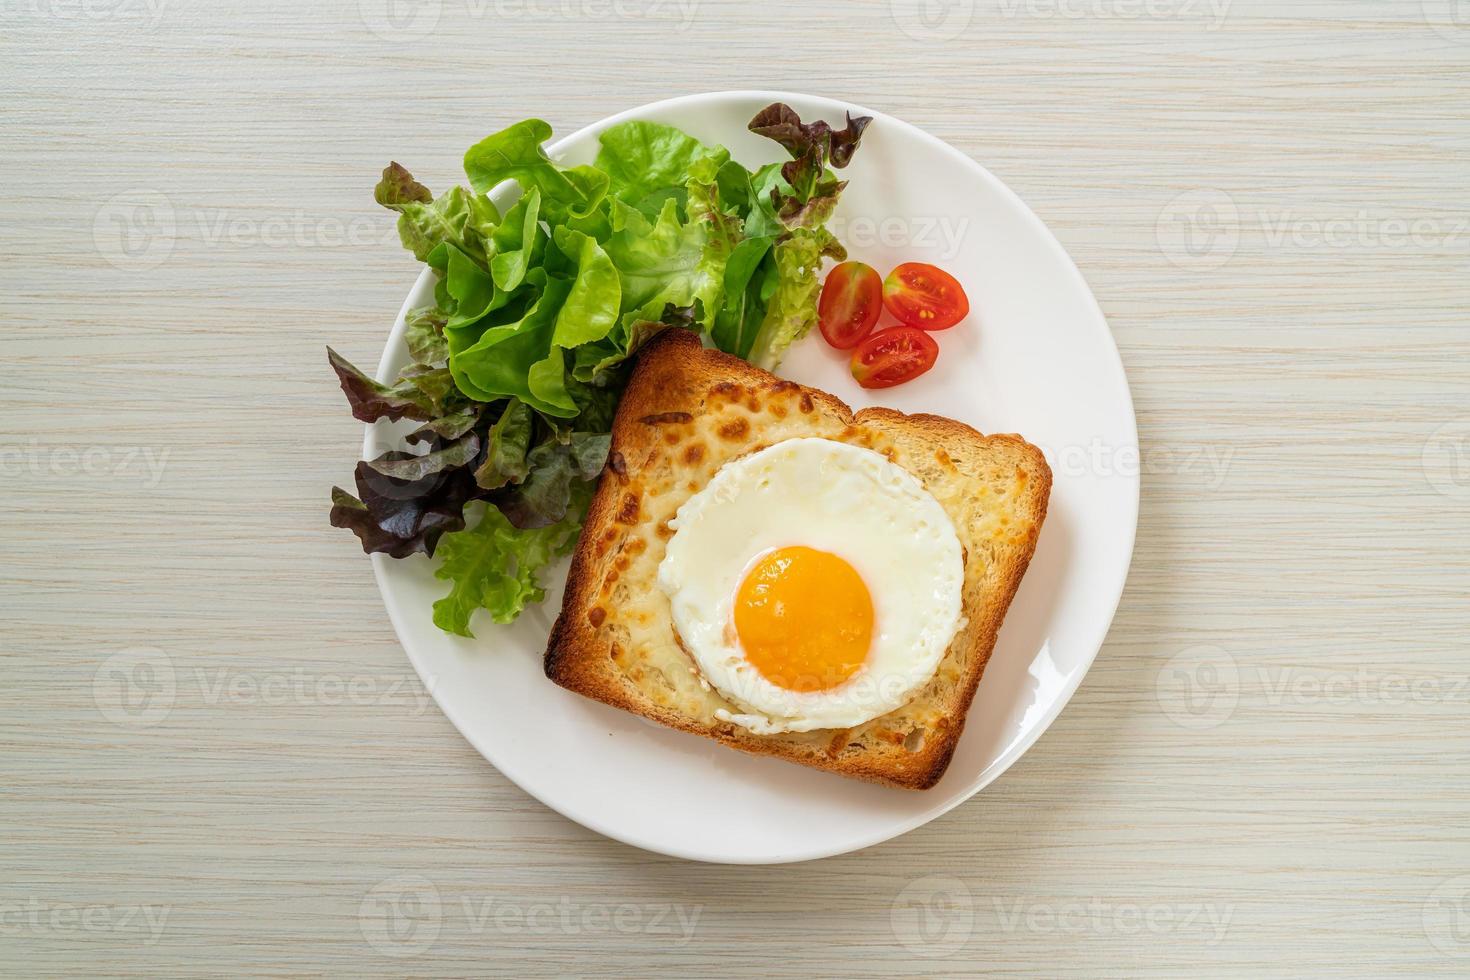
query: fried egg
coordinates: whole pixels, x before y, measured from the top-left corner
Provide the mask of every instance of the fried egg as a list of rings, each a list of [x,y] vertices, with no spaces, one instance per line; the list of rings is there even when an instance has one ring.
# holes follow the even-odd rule
[[[677,510],[657,582],[669,599],[676,634],[704,680],[740,710],[717,712],[717,716],[759,734],[853,727],[904,705],[933,675],[962,622],[963,550],[949,516],[913,475],[873,450],[821,438],[794,438],[727,463]]]

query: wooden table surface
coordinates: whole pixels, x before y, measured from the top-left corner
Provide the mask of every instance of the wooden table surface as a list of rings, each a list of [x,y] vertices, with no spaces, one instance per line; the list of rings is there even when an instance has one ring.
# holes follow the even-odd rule
[[[15,0],[0,7],[0,301],[4,357],[0,427],[0,973],[50,974],[645,975],[1465,975],[1470,969],[1470,555],[1470,12],[1449,0],[892,0],[337,0],[227,4],[192,0]],[[1127,590],[1096,666],[1057,723],[1011,771],[971,802],[898,840],[838,858],[779,868],[712,867],[652,855],[603,839],[547,810],[487,765],[428,700],[394,636],[356,541],[326,525],[326,488],[347,478],[361,436],[323,362],[324,343],[371,365],[416,270],[370,192],[390,157],[445,185],[467,144],[512,120],[539,114],[561,131],[673,94],[754,86],[846,97],[910,120],[979,159],[1025,198],[1058,235],[1094,287],[1123,354],[1137,408],[1145,474],[1137,546]]]

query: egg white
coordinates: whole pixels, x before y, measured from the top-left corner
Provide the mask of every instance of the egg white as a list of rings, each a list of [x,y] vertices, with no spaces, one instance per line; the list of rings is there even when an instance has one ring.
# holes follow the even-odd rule
[[[852,727],[901,707],[931,678],[962,622],[963,550],[949,516],[913,475],[872,450],[817,437],[787,440],[729,463],[680,507],[670,526],[675,530],[658,570],[658,584],[668,597],[677,634],[706,681],[742,711],[716,713],[758,734]],[[775,548],[801,545],[830,552],[848,561],[867,584],[874,606],[873,640],[865,665],[842,685],[825,691],[793,692],[769,682],[746,658],[733,628],[733,605],[739,586],[755,560]]]

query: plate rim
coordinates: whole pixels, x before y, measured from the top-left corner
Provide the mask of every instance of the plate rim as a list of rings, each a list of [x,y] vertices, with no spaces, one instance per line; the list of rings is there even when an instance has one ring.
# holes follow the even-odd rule
[[[509,775],[495,757],[494,751],[441,700],[437,685],[427,682],[428,668],[407,638],[408,629],[389,590],[386,574],[392,560],[381,554],[371,554],[374,578],[400,646],[441,712],[481,756],[520,790],[563,817],[602,836],[651,853],[710,864],[755,865],[798,863],[854,852],[897,838],[938,818],[974,798],[1009,769],[1042,737],[1070,702],[1094,664],[1110,632],[1125,588],[1135,551],[1142,479],[1140,471],[1131,476],[1126,554],[1113,583],[1106,583],[1111,596],[1108,612],[1085,660],[1044,715],[985,768],[968,790],[875,833],[794,855],[776,853],[740,860],[722,855],[715,856],[613,828],[595,814],[570,812]],[[826,103],[838,110],[871,115],[957,161],[1014,205],[1086,297],[1112,358],[1107,365],[1121,383],[1127,416],[1128,448],[1138,448],[1136,410],[1121,353],[1095,294],[1072,258],[1048,226],[1016,192],[972,157],[936,136],[902,119],[841,99],[782,90],[740,89],[686,94],[643,104],[599,119],[547,145],[550,155],[575,141],[652,110],[703,103],[749,101]],[[387,384],[398,368],[392,352],[404,332],[412,301],[433,273],[423,267],[402,303],[384,346],[374,378]],[[364,424],[363,459],[374,451],[375,423]]]

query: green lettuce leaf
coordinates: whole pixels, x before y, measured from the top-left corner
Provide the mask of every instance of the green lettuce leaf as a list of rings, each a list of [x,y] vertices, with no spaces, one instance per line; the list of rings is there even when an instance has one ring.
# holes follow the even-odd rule
[[[767,304],[778,279],[775,261],[769,258],[775,237],[766,237],[744,239],[733,249],[726,263],[724,279],[724,303],[717,313],[710,330],[712,340],[720,350],[748,359],[758,331],[765,317]]]
[[[575,381],[589,383],[596,390],[607,390],[618,384],[617,380],[610,376],[610,372],[626,362],[646,343],[659,333],[672,326],[699,332],[705,316],[702,303],[697,300],[693,305],[679,307],[667,302],[657,319],[634,319],[620,330],[620,339],[581,346],[575,352],[572,374]],[[609,403],[608,422],[609,427],[616,399],[607,399]],[[588,425],[596,432],[599,427]]]
[[[646,121],[629,121],[609,128],[599,136],[600,148],[594,165],[609,176],[609,194],[652,218],[659,214],[667,201],[674,200],[677,205],[683,206],[691,167],[698,161],[705,160],[717,167],[729,159],[728,151],[721,147],[712,148],[672,126]]]
[[[747,128],[780,143],[793,158],[784,164],[764,166],[751,177],[752,208],[744,223],[747,240],[774,239],[768,256],[762,256],[752,269],[757,245],[739,256],[739,266],[727,287],[726,305],[716,320],[715,342],[773,371],[791,344],[804,336],[816,322],[816,305],[820,290],[818,276],[823,258],[845,259],[845,250],[826,227],[845,185],[826,166],[845,167],[850,161],[871,118],[847,116],[846,128],[836,131],[823,120],[805,124],[791,107],[777,102],[758,113]],[[761,322],[747,351],[749,327],[758,311]],[[737,304],[734,289],[745,278],[744,298]]]
[[[486,315],[507,305],[514,294],[497,288],[491,275],[485,267],[455,245],[446,242],[439,245],[430,253],[428,264],[441,274],[441,283],[450,300],[446,306],[453,308],[445,326],[446,334],[462,333],[465,328],[479,323]]]
[[[407,483],[414,483],[429,477],[463,469],[471,464],[479,455],[480,439],[471,432],[462,438],[437,444],[438,448],[432,448],[424,454],[388,453],[367,464],[378,475]]]
[[[432,445],[438,440],[457,440],[476,427],[479,423],[483,414],[484,405],[472,404],[463,411],[440,416],[427,422],[404,437],[407,443],[414,445],[427,444]]]
[[[460,411],[467,400],[459,390],[447,365],[438,367],[418,364],[411,364],[402,371],[399,377],[398,386],[412,386],[427,400],[432,413],[435,417]]]
[[[622,291],[619,271],[595,238],[567,228],[558,227],[553,236],[559,250],[569,257],[575,257],[576,273],[571,288],[557,316],[552,343],[563,349],[570,349],[605,338],[617,322]]]
[[[776,285],[747,358],[759,367],[773,371],[791,344],[805,336],[816,322],[820,283],[818,273],[828,236],[808,229],[799,229],[774,245],[772,251],[777,278]]]
[[[544,252],[545,236],[539,225],[541,196],[538,188],[532,187],[524,193],[514,206],[508,211],[502,224],[497,228],[492,236],[496,252],[490,263],[490,272],[497,288],[508,293],[521,285],[530,267],[537,263]]]
[[[415,363],[428,366],[442,366],[448,363],[448,345],[443,332],[450,316],[436,306],[416,309],[409,312],[405,319],[405,341],[411,357]]]
[[[624,309],[637,309],[658,295],[671,289],[687,291],[691,278],[695,275],[706,237],[703,227],[683,222],[677,205],[670,199],[652,221],[636,209],[622,204],[615,205],[612,214],[613,233],[606,242],[605,248],[620,277],[622,305]]]
[[[533,427],[533,416],[530,408],[518,400],[512,400],[499,418],[488,431],[486,455],[474,475],[477,483],[482,489],[495,490],[507,484],[523,480],[529,471],[527,456],[531,442]]]
[[[699,307],[705,311],[718,309],[723,299],[725,265],[730,247],[728,238],[712,235],[709,221],[681,221],[674,201],[667,201],[653,224],[638,211],[618,204],[614,210],[614,224],[617,228],[607,242],[606,250],[621,277],[623,314],[619,339],[625,352],[633,323],[661,321],[665,307]]]
[[[532,364],[527,373],[527,385],[530,395],[528,400],[540,410],[558,417],[573,418],[579,414],[579,409],[566,386],[566,358],[562,348],[551,346],[544,358]]]
[[[427,204],[433,202],[433,194],[426,186],[416,180],[409,171],[394,160],[383,171],[374,191],[375,200],[381,205],[397,211],[411,204]]]
[[[429,254],[442,243],[450,243],[483,264],[486,260],[487,250],[486,242],[500,221],[498,211],[486,196],[455,186],[435,200],[426,187],[415,180],[410,173],[395,162],[385,169],[374,194],[378,204],[400,213],[397,225],[401,242],[421,261],[427,261]]]
[[[516,529],[497,509],[487,506],[475,527],[443,536],[438,549],[443,562],[435,572],[437,578],[451,582],[450,593],[433,604],[433,621],[441,630],[465,637],[474,637],[469,626],[475,610],[486,609],[495,623],[512,622],[528,604],[540,603],[546,595],[538,577],[543,569],[557,558],[570,552],[575,545],[587,502],[585,496],[556,523],[536,529]]]
[[[607,174],[593,167],[584,166],[563,168],[551,161],[540,145],[552,136],[552,128],[540,119],[527,119],[489,136],[468,150],[464,158],[464,169],[475,191],[485,194],[508,178],[517,181],[526,192],[533,188],[540,190],[542,210],[550,221],[590,216],[607,193],[609,180]]]
[[[542,418],[546,423],[558,429],[557,438],[565,442],[573,431],[584,431],[590,433],[605,433],[611,430],[618,403],[627,379],[627,372],[615,371],[593,383],[585,383],[570,374],[566,382],[568,390],[579,409],[579,414],[574,422],[575,428],[568,428],[565,422],[555,426],[560,420]]]
[[[549,278],[535,301],[518,321],[488,328],[468,347],[457,349],[458,339],[451,333],[449,367],[460,390],[475,400],[491,401],[510,396],[518,398],[540,412],[560,418],[573,418],[579,413],[577,407],[566,390],[564,359],[561,351],[551,346],[558,315],[572,288],[572,283],[566,279]]]
[[[578,491],[577,484],[595,480],[605,465],[610,447],[610,433],[573,432],[567,442],[549,441],[535,447],[527,457],[529,471],[524,480],[491,499],[511,523],[519,528],[539,528],[562,521]]]

